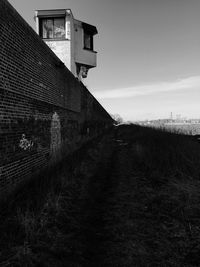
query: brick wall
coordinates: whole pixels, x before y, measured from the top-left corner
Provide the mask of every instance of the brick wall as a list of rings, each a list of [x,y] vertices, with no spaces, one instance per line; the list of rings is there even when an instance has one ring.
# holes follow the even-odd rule
[[[62,63],[51,50],[6,0],[1,0],[0,3],[0,195],[5,195],[21,182],[27,179],[33,175],[38,171],[56,162],[77,148],[81,146],[82,143],[95,136],[112,124],[112,120],[108,114],[84,86],[73,75]]]

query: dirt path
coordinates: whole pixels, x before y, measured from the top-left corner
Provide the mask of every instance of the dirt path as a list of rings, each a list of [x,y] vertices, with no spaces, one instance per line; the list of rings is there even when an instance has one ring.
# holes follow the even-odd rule
[[[140,246],[139,240],[135,240],[136,233],[138,225],[134,225],[134,221],[137,214],[135,210],[139,211],[141,207],[134,198],[138,193],[138,186],[135,169],[133,151],[131,146],[127,139],[120,136],[116,133],[111,140],[108,140],[104,147],[103,156],[97,167],[95,175],[90,179],[89,198],[85,204],[85,220],[83,224],[85,225],[84,233],[86,233],[86,248],[85,255],[86,261],[84,266],[142,266],[144,260],[143,258],[145,253]]]

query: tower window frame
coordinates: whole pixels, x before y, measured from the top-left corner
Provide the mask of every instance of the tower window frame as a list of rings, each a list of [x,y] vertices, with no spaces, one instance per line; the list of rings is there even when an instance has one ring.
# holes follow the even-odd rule
[[[45,17],[39,19],[39,34],[42,38],[43,39],[52,39],[61,40],[66,39],[66,32],[65,21],[65,17]],[[58,22],[60,21],[60,28],[59,26]],[[58,24],[58,26],[56,25],[57,24]]]

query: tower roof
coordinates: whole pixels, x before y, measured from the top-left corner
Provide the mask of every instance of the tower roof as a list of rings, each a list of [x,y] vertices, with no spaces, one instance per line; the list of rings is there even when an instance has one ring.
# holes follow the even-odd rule
[[[38,18],[39,17],[53,17],[51,16],[55,17],[58,17],[66,15],[66,13],[68,13],[72,14],[72,13],[71,9],[51,9],[47,10],[36,10]]]

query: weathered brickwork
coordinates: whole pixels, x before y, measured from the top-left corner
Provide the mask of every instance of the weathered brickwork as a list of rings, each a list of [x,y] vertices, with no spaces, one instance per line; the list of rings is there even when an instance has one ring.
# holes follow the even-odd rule
[[[79,82],[32,29],[6,0],[1,0],[0,3],[0,197],[5,195],[21,182],[33,175],[38,171],[50,165],[55,163],[70,152],[81,146],[82,143],[97,135],[112,124],[112,120],[108,114],[90,93],[83,84]]]

